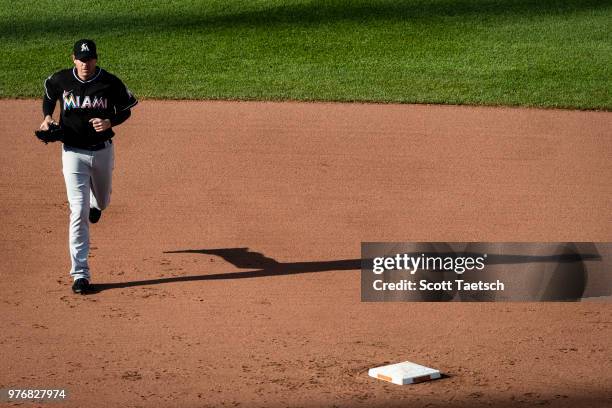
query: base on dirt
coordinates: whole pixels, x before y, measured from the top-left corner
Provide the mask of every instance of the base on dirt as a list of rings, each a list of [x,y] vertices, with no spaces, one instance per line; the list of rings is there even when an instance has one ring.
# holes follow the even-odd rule
[[[368,371],[369,376],[399,385],[414,384],[441,378],[441,374],[439,370],[437,370],[407,361],[405,362],[373,368]]]

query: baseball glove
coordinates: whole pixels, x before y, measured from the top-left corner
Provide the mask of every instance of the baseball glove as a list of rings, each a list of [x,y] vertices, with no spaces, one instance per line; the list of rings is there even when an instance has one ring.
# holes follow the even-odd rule
[[[38,130],[34,132],[37,138],[46,144],[50,142],[63,141],[64,137],[64,132],[62,128],[59,124],[55,123],[49,123],[49,130]]]

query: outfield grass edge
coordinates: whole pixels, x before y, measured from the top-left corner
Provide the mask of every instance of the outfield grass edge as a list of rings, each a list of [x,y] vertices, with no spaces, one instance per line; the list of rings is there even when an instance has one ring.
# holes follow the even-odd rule
[[[571,106],[548,106],[532,104],[467,104],[437,102],[433,103],[425,102],[406,102],[357,99],[346,100],[340,99],[292,99],[272,98],[268,99],[248,98],[166,98],[146,97],[144,98],[138,98],[140,102],[146,101],[177,102],[233,102],[262,103],[294,103],[317,104],[379,105],[398,106],[439,106],[469,108],[495,108],[547,110],[554,111],[583,112],[598,112],[607,113],[612,112],[612,107],[608,108],[583,108]],[[0,96],[0,101],[41,101],[41,98],[27,97],[18,96],[14,97],[6,96]]]

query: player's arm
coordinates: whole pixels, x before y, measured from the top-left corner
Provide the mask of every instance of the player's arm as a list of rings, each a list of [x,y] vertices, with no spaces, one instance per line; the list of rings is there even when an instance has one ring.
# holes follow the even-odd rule
[[[95,118],[90,119],[89,121],[97,132],[101,132],[107,129],[112,127],[117,126],[126,121],[131,115],[130,108],[122,111],[115,113],[112,117],[107,119]]]
[[[89,121],[97,132],[103,131],[111,127],[117,126],[126,121],[131,115],[131,111],[129,108],[116,112],[111,118],[105,119],[97,118],[93,118]]]
[[[120,111],[117,111],[113,117],[110,120],[112,126],[117,126],[121,124],[127,120],[131,115],[131,110],[132,109],[128,108]]]
[[[134,96],[124,84],[119,80],[118,80],[116,84],[115,91],[115,114],[110,119],[112,127],[117,126],[126,121],[131,115],[131,108],[135,106],[138,102]]]
[[[89,121],[97,132],[101,132],[111,127],[114,127],[119,125],[126,121],[131,115],[131,108],[139,102],[137,100],[133,95],[119,80],[116,87],[116,96],[113,98],[119,102],[114,107],[114,113],[109,119],[94,118]]]
[[[49,76],[44,82],[45,93],[43,97],[42,108],[44,119],[40,126],[40,130],[48,130],[51,123],[56,123],[52,116],[54,112],[56,104],[57,99],[57,93],[55,90],[55,84],[53,80],[53,76]]]

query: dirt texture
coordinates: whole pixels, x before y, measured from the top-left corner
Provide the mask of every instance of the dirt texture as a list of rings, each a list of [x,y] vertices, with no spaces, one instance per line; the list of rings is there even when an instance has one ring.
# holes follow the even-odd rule
[[[67,200],[61,170],[61,146],[40,144],[31,133],[41,122],[40,101],[2,99],[0,201],[1,229],[0,344],[0,387],[67,388],[69,400],[52,406],[79,407],[335,407],[534,407],[612,407],[612,303],[361,303],[359,262],[361,241],[612,241],[612,113],[439,106],[290,103],[141,101],[131,119],[117,129],[112,203],[91,231],[91,271],[100,292],[84,297],[70,291]],[[410,386],[397,386],[367,377],[367,368],[407,360],[439,369],[447,376],[441,380]]]

